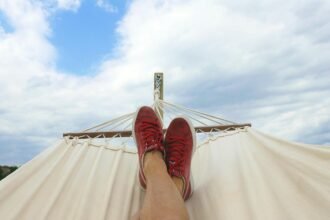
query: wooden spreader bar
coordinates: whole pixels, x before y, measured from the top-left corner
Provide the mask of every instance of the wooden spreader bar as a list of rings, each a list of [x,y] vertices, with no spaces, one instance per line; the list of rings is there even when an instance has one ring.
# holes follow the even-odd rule
[[[106,131],[86,132],[73,132],[65,133],[64,132],[63,137],[67,137],[68,136],[72,138],[77,137],[81,139],[93,138],[97,137],[101,138],[122,137],[130,137],[133,133],[129,130],[125,131]],[[251,123],[247,123],[243,124],[237,124],[227,125],[209,126],[205,126],[195,127],[196,132],[198,133],[215,131],[216,130],[233,130],[236,128],[244,127],[246,126],[251,127]],[[162,130],[165,134],[166,130],[166,129]]]

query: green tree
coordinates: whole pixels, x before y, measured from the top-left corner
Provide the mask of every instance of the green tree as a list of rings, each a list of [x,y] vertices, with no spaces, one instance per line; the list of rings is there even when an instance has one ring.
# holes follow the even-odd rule
[[[15,171],[18,167],[16,166],[0,166],[0,180],[2,180],[3,179],[11,173]]]

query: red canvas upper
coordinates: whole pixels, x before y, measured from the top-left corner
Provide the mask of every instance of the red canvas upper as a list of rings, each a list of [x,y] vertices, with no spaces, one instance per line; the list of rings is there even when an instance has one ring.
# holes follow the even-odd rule
[[[180,178],[184,181],[183,193],[183,197],[185,200],[189,198],[192,193],[192,189],[190,177],[190,171],[191,161],[195,145],[195,133],[194,129],[191,124],[187,119],[181,117],[179,118],[175,118],[170,124],[167,130],[165,138],[166,152],[166,162],[168,167],[168,171],[171,176],[175,176]]]
[[[140,166],[139,177],[142,188],[146,188],[146,181],[145,176],[143,170],[143,162],[144,156],[146,152],[154,150],[158,150],[165,154],[163,143],[163,138],[162,127],[161,123],[159,119],[152,108],[146,106],[140,107],[136,113],[135,119],[133,122],[133,135],[137,146],[139,158],[139,164]]]

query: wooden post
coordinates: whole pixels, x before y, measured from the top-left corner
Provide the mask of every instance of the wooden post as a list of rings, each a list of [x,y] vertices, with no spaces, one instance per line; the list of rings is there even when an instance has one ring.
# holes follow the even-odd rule
[[[156,73],[158,72],[154,73],[154,102],[156,102],[158,100],[163,100],[163,93],[164,83],[163,73],[160,72]],[[160,108],[159,111],[159,113],[162,120],[163,118],[163,112]],[[162,105],[161,102],[160,105]]]

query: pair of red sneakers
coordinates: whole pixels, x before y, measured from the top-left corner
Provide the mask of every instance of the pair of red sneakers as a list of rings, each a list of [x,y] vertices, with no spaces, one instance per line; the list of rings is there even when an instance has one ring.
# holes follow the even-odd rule
[[[182,195],[184,200],[188,199],[191,195],[193,190],[192,187],[190,172],[191,159],[195,149],[195,131],[189,120],[184,117],[175,118],[169,125],[164,140],[163,137],[163,133],[162,124],[152,108],[144,106],[137,110],[133,124],[133,136],[138,149],[139,163],[140,168],[139,173],[139,177],[140,183],[143,188],[146,188],[146,181],[143,168],[144,155],[150,151],[157,150],[163,153],[169,175],[183,179],[183,191]]]

